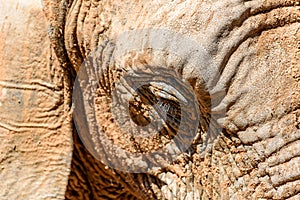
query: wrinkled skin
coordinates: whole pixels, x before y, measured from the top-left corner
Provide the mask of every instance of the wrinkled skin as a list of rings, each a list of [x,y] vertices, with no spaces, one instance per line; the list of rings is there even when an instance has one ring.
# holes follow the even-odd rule
[[[1,10],[5,12],[0,17],[0,71],[1,75],[0,86],[0,180],[0,199],[231,199],[299,199],[300,189],[300,68],[299,63],[300,53],[300,13],[299,0],[266,0],[182,1],[162,2],[142,1],[44,1],[44,9],[38,0],[26,3],[1,0]],[[124,31],[152,27],[169,29],[191,38],[199,43],[207,50],[220,72],[220,77],[215,84],[215,91],[224,90],[225,94],[216,109],[225,110],[225,116],[217,121],[223,128],[219,133],[219,137],[210,142],[214,147],[203,154],[199,153],[196,142],[195,151],[164,169],[150,173],[130,174],[108,168],[94,158],[83,146],[72,123],[71,97],[73,84],[77,73],[84,59],[100,45]],[[183,68],[183,79],[199,81],[190,70]],[[151,52],[150,59],[140,56],[140,63],[151,64]],[[205,104],[205,100],[198,94],[198,101]],[[111,53],[103,54],[110,60]],[[135,58],[128,58],[130,63]],[[160,63],[169,62],[161,59]]]

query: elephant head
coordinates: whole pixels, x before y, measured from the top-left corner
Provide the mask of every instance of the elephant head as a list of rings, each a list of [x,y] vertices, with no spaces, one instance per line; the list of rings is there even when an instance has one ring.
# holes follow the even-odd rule
[[[41,5],[33,0],[29,3],[2,1],[4,14],[0,19],[1,28],[0,43],[2,50],[0,55],[2,76],[0,81],[1,139],[0,176],[3,184],[1,194],[4,199],[207,199],[298,199],[300,190],[300,69],[299,65],[300,23],[299,0],[151,1],[131,1],[43,0]],[[111,149],[110,142],[119,149]]]

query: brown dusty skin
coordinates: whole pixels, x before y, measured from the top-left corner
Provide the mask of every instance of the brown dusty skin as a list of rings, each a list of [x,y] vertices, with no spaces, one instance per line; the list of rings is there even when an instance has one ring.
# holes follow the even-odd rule
[[[158,5],[151,3],[122,5],[122,3],[108,3],[103,2],[99,5],[83,2],[81,7],[83,15],[78,15],[79,22],[76,27],[76,34],[81,54],[88,55],[97,45],[103,43],[108,38],[112,38],[124,30],[139,28],[170,28],[183,34],[187,34],[203,45],[211,54],[222,72],[221,77],[216,87],[225,88],[226,94],[219,107],[227,110],[225,118],[218,121],[224,125],[225,129],[210,153],[201,156],[199,148],[191,157],[183,157],[177,162],[164,170],[152,173],[164,183],[162,187],[152,184],[145,174],[138,175],[137,183],[146,186],[148,190],[155,194],[157,199],[200,199],[221,199],[296,198],[300,190],[296,187],[299,183],[299,163],[296,155],[299,155],[299,76],[299,13],[298,2],[286,1],[253,1],[243,4],[226,1],[215,3],[205,1],[200,4],[174,2]],[[99,118],[108,135],[112,134],[115,138],[122,138],[124,133],[115,131],[109,108],[110,101],[101,91],[96,103],[99,103],[98,113]],[[160,62],[164,65],[168,65],[168,58],[159,59],[146,53],[142,53],[137,56],[129,57],[124,62],[129,64],[137,62],[147,65],[156,65]],[[101,67],[106,75],[101,81],[108,84],[114,80],[110,77],[116,77],[114,70],[113,62],[108,62]],[[94,18],[92,10],[99,8],[101,17]],[[106,52],[104,58],[109,61],[110,52]],[[239,15],[231,15],[234,10],[239,10]],[[187,71],[184,75],[188,80],[191,75]],[[109,15],[107,10],[115,10],[114,14]],[[95,23],[99,18],[104,20],[99,24]],[[199,102],[205,103],[201,96],[199,95]],[[66,39],[71,45],[72,37]],[[132,143],[132,151],[136,147]],[[77,60],[73,65],[80,64]],[[186,7],[190,8],[187,13]]]
[[[72,1],[44,1],[44,10],[38,1],[31,1],[27,4],[1,0],[0,8],[3,13],[0,17],[0,193],[0,199],[300,199],[300,193],[300,56],[300,0],[279,0],[169,1],[88,1],[84,0]],[[105,43],[125,31],[152,27],[169,29],[191,38],[202,45],[208,52],[220,71],[220,79],[215,82],[214,88],[216,92],[223,90],[227,92],[214,111],[226,110],[225,116],[217,121],[224,129],[219,133],[220,137],[212,142],[213,148],[204,154],[200,152],[201,138],[194,139],[192,155],[183,155],[169,167],[149,173],[131,174],[111,169],[94,158],[83,146],[71,121],[71,100],[73,81],[84,59],[100,45],[104,46],[103,63],[100,68],[105,74],[100,81],[105,84],[99,87],[95,102],[97,119],[108,134],[118,143],[125,145],[121,138],[125,135],[120,131],[116,131],[116,124],[111,118],[109,95],[103,91],[112,90],[119,72],[117,62],[123,62],[129,67],[133,64],[173,66],[175,70],[180,61],[172,59],[171,55],[159,54],[150,51],[139,52],[134,56],[113,59],[114,46]],[[182,77],[193,85],[203,116],[209,116],[207,91],[201,87],[200,74],[193,73],[194,67],[183,65]],[[135,151],[134,143],[124,147],[130,150]],[[152,149],[159,143],[159,139],[151,145],[147,144]],[[84,127],[85,123],[78,118],[80,127]],[[204,136],[207,129],[204,123],[202,129]]]

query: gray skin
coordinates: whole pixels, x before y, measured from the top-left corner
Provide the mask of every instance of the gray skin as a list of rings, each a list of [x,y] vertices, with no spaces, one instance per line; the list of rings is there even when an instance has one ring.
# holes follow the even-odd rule
[[[0,199],[273,199],[300,199],[300,77],[299,56],[300,32],[300,23],[299,0],[274,0],[174,1],[88,1],[44,0],[42,6],[40,1],[1,1],[0,32],[0,160]],[[209,116],[213,112],[225,112],[214,124],[219,127],[217,136],[203,145],[212,147],[203,153],[199,149],[201,145],[201,138],[195,136],[194,149],[189,155],[183,154],[178,161],[163,169],[146,173],[127,173],[109,168],[94,158],[81,142],[74,127],[72,116],[73,109],[71,100],[74,81],[82,63],[88,55],[101,45],[105,47],[107,40],[112,40],[124,31],[150,28],[167,29],[190,38],[205,48],[220,74],[217,80],[210,80],[209,70],[198,70],[197,66],[182,65],[182,78],[193,85],[202,116]],[[119,58],[119,62],[150,65],[173,66],[177,69],[178,62],[169,56],[150,53],[140,52],[133,56]],[[202,77],[209,77],[211,91],[224,93],[214,107],[209,107],[210,102],[206,97]],[[117,73],[116,68],[111,68],[103,64],[102,68],[108,70],[102,81],[116,82],[110,75]],[[110,61],[114,59],[111,51],[107,50],[103,54],[103,59]],[[78,118],[79,127],[84,127],[85,123]],[[204,123],[201,135],[208,130]],[[103,124],[113,123],[104,119]],[[180,59],[189,60],[188,55]],[[168,44],[175,42],[170,38]]]

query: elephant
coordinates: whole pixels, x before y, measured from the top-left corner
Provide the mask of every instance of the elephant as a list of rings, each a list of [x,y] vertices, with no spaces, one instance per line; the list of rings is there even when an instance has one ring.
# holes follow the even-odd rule
[[[0,180],[0,199],[300,199],[300,194],[300,5],[300,0],[191,0],[159,1],[37,0],[1,0],[0,35],[0,120]],[[146,129],[149,119],[136,114],[143,109],[135,105],[132,99],[119,96],[119,101],[126,100],[122,108],[111,98],[119,88],[122,92],[123,80],[130,82],[132,77],[148,84],[146,88],[139,84],[134,90],[140,92],[141,101],[147,101],[151,108],[158,104],[157,95],[165,96],[159,107],[164,114],[163,121],[171,123],[171,114],[175,124],[174,135],[169,136],[159,135],[157,140],[137,144],[128,138],[118,122],[123,119],[123,107],[129,106],[132,119],[137,125]],[[175,140],[185,118],[189,119],[185,127],[190,134],[181,139],[188,142],[184,149],[180,150],[176,158],[162,166],[157,165],[149,170],[136,171],[116,166],[119,157],[103,161],[103,149],[98,149],[101,139],[89,128],[98,123],[101,130],[124,149],[131,151],[136,144],[140,153],[149,150],[155,150]],[[85,101],[87,88],[92,84],[92,78],[96,78],[97,88],[94,92],[93,107]],[[171,87],[165,77],[169,77],[177,87]],[[154,76],[165,84],[152,83]],[[183,101],[192,102],[185,111]],[[135,163],[124,165],[135,170]],[[162,163],[165,157],[160,158],[152,162]],[[178,94],[186,94],[179,101]],[[131,126],[122,127],[130,132]],[[143,96],[146,91],[153,96]],[[96,65],[95,69],[86,68]]]

